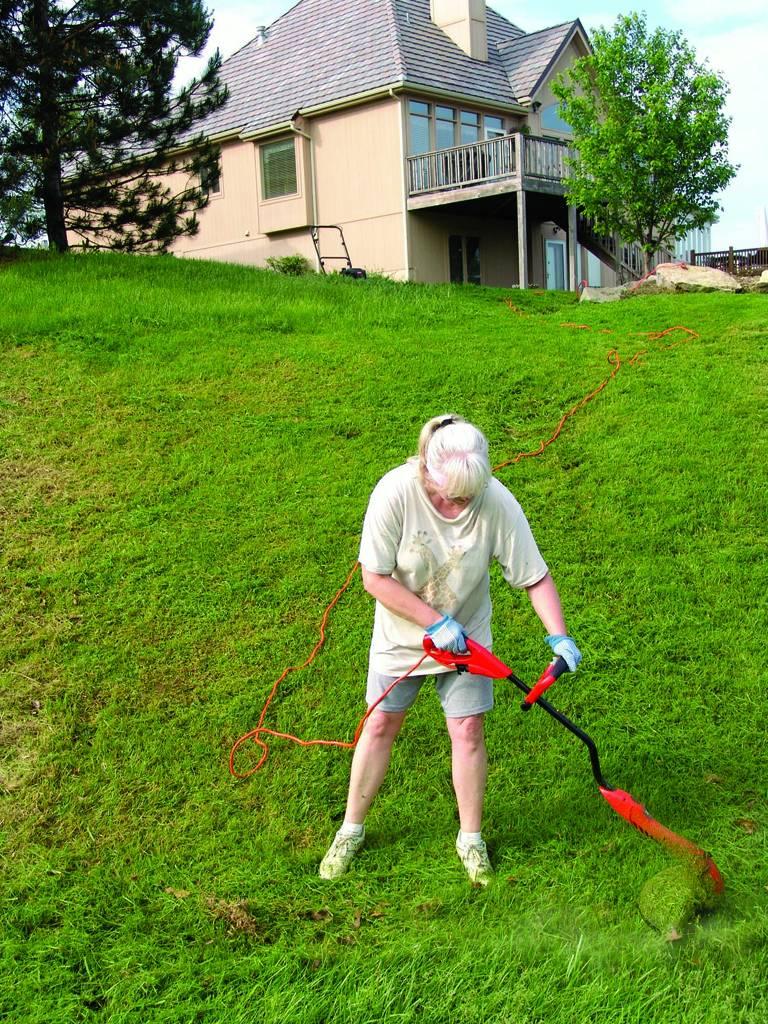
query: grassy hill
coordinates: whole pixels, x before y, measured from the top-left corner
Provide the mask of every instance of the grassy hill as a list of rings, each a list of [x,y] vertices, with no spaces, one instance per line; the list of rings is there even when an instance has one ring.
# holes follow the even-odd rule
[[[571,296],[316,278],[295,280],[249,269],[171,260],[104,256],[32,259],[0,265],[0,634],[2,845],[0,1014],[15,1022],[437,1022],[763,1024],[768,1018],[768,905],[765,711],[768,300],[763,295],[646,297],[608,306],[577,306]],[[668,863],[665,853],[615,816],[596,792],[584,749],[542,713],[520,714],[518,694],[500,682],[487,733],[491,763],[485,830],[499,879],[489,892],[470,889],[453,850],[456,822],[444,723],[434,694],[422,694],[396,747],[390,773],[369,820],[367,848],[343,882],[319,880],[316,867],[343,813],[350,754],[274,741],[264,769],[244,783],[232,780],[226,762],[232,742],[253,725],[282,668],[303,663],[317,641],[320,616],[353,566],[367,496],[378,478],[414,451],[420,425],[434,413],[459,411],[487,432],[495,464],[540,447],[563,415],[610,374],[609,349],[621,354],[618,374],[544,452],[498,471],[522,503],[561,592],[569,627],[584,652],[583,668],[554,687],[551,700],[595,737],[608,780],[638,797],[655,817],[710,850],[727,879],[726,905],[672,944],[648,928],[636,909],[641,884]],[[311,667],[285,680],[264,724],[299,736],[349,739],[362,712],[372,605],[356,577],[330,619],[327,643]],[[549,653],[528,602],[494,575],[495,651],[526,680],[539,675]]]

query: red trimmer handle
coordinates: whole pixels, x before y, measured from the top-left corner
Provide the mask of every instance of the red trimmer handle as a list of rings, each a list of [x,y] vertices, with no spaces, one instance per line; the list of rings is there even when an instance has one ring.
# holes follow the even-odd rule
[[[429,656],[439,663],[460,672],[465,672],[497,679],[506,679],[512,676],[512,670],[491,652],[475,641],[466,636],[467,652],[459,654],[437,648],[429,635],[425,634],[423,641],[423,648]]]
[[[545,670],[537,682],[532,688],[521,705],[522,711],[529,711],[543,693],[564,673],[569,670],[568,665],[564,658],[558,656]]]

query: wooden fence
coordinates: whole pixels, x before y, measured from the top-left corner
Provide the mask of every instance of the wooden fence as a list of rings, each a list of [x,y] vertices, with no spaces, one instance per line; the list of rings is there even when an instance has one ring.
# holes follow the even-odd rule
[[[690,260],[691,265],[709,267],[721,270],[733,275],[746,274],[755,274],[768,268],[768,247],[759,247],[736,249],[730,246],[727,250],[699,253],[692,249]]]

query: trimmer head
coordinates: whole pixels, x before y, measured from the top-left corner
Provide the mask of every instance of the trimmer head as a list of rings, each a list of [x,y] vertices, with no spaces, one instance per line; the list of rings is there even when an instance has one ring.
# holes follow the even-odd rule
[[[665,846],[672,854],[689,866],[690,870],[705,884],[714,897],[719,897],[724,891],[724,880],[712,857],[689,840],[671,831],[649,815],[645,808],[627,792],[619,789],[610,789],[600,786],[600,792],[613,809],[622,817],[644,834]]]

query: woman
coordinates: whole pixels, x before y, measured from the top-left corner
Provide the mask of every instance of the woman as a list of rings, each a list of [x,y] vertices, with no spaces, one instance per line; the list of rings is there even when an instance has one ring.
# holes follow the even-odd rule
[[[477,428],[454,414],[432,418],[421,430],[418,456],[384,476],[373,491],[365,518],[359,555],[364,587],[376,600],[367,689],[368,707],[421,657],[425,631],[438,648],[456,653],[465,650],[465,635],[490,648],[491,642],[490,562],[497,560],[510,586],[525,589],[547,633],[546,642],[575,671],[582,657],[565,626],[558,593],[516,498],[491,473],[486,439]],[[456,850],[472,882],[487,885],[493,873],[480,829],[487,772],[483,717],[493,706],[493,680],[437,666],[431,671],[441,701],[452,746],[452,775],[460,822]],[[427,675],[404,678],[369,716],[353,757],[345,820],[319,867],[321,878],[334,879],[344,873],[364,841],[366,815],[385,776],[394,740]]]

